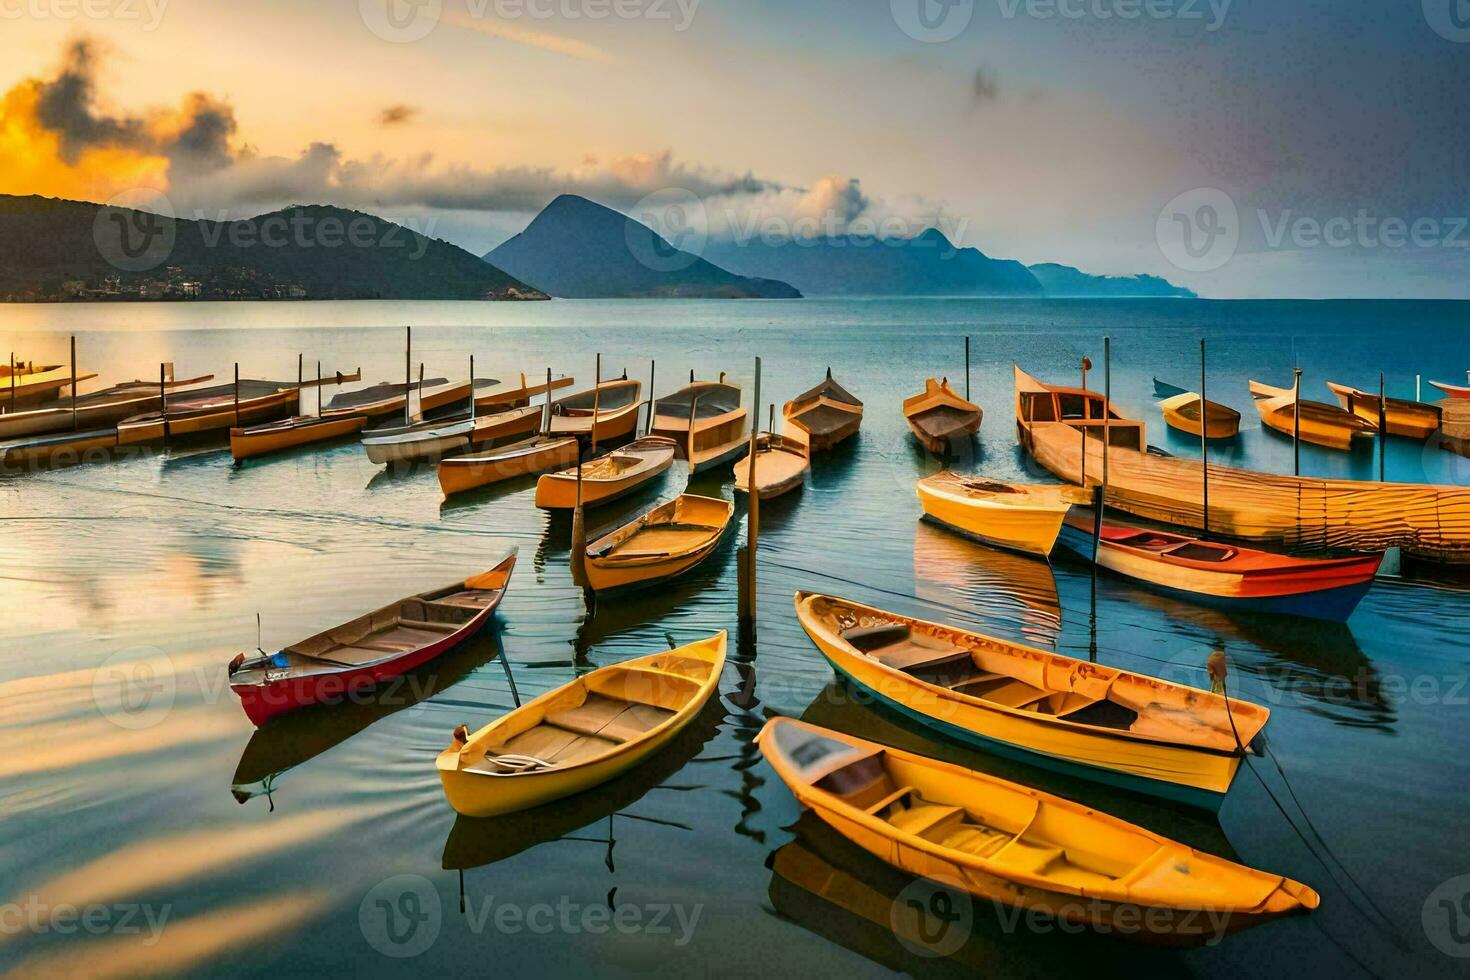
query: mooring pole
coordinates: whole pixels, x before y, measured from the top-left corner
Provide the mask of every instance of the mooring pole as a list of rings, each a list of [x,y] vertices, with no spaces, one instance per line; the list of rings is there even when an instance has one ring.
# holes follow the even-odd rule
[[[966,335],[964,344],[965,354],[965,399],[969,400],[971,396],[971,376],[970,337]]]
[[[1422,374],[1416,374],[1415,401],[1422,401]]]
[[[547,386],[543,414],[542,435],[548,435],[550,430],[552,407],[552,369],[548,367],[546,372],[547,382]]]
[[[163,439],[166,447],[169,436],[169,424],[167,408],[167,394],[164,363],[160,363],[159,381],[160,397],[160,410],[162,422],[162,429]]]
[[[17,381],[15,355],[13,351],[10,354],[10,400],[9,411],[15,412],[16,385]]]
[[[1086,486],[1087,451],[1087,420],[1085,416],[1078,428],[1081,435],[1081,465],[1080,484],[1085,490]],[[1087,389],[1087,373],[1091,366],[1090,359],[1085,356],[1081,360],[1081,389],[1085,393]],[[1083,401],[1085,406],[1086,399],[1084,394]]]
[[[1104,518],[1106,489],[1107,485],[1110,433],[1110,337],[1104,336],[1104,373],[1105,379],[1103,409],[1103,421],[1102,478],[1095,495],[1095,506],[1091,586],[1091,619],[1093,635],[1090,651],[1092,660],[1096,660],[1096,600],[1100,544]]]
[[[655,411],[654,388],[656,373],[656,360],[650,360],[650,368],[649,396],[647,414],[647,420],[645,430],[645,435],[651,434]]]
[[[1380,482],[1386,482],[1387,421],[1385,387],[1385,378],[1384,373],[1380,371],[1380,385],[1378,410],[1378,422],[1379,460]]]
[[[316,363],[317,373],[317,417],[322,418],[322,372],[321,363],[318,359]]]
[[[758,429],[758,414],[752,425],[749,449],[750,461],[747,480],[748,515],[747,520],[747,540],[740,565],[739,613],[743,635],[752,643],[755,639],[757,567],[757,556],[759,529],[759,498],[756,486],[756,464]],[[757,414],[761,395],[762,362],[760,357],[755,357],[752,405],[756,406]]]
[[[471,437],[473,440],[473,426],[476,416],[475,376],[474,371],[474,356],[472,353],[469,358],[470,395],[469,414],[469,418],[471,425]]]
[[[1206,346],[1204,338],[1200,339],[1200,383],[1199,406],[1201,430],[1201,448],[1203,491],[1203,511],[1202,530],[1207,533],[1209,529],[1208,441],[1207,434],[1208,425],[1206,379]]]
[[[1300,476],[1300,385],[1303,369],[1297,366],[1294,370],[1294,422],[1293,433],[1294,455],[1294,475]]]
[[[234,417],[234,422],[236,429],[241,426],[240,418],[239,397],[239,367],[238,362],[235,362],[233,372],[234,376],[233,387]]]
[[[405,364],[404,419],[405,426],[411,424],[410,399],[412,384],[411,349],[411,326],[405,328],[406,332]]]
[[[579,438],[577,442],[578,454],[576,473],[576,498],[573,514],[571,549],[571,568],[573,581],[584,591],[584,600],[591,610],[594,598],[589,586],[585,570],[586,533],[585,524],[585,510],[583,502],[583,449]],[[596,358],[593,412],[590,428],[590,450],[595,452],[597,415],[600,406],[601,356],[599,352]]]
[[[71,381],[71,408],[74,433],[79,428],[77,410],[77,377],[76,354],[76,341],[73,334],[70,339]]]

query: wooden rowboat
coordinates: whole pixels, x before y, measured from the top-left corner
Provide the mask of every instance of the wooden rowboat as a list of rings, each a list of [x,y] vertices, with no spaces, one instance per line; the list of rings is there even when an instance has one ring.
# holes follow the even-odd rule
[[[142,414],[125,420],[117,426],[119,447],[161,441],[168,438],[196,435],[277,420],[290,415],[298,409],[300,388],[293,383],[253,380],[239,382],[237,402],[235,385],[229,384],[186,392],[177,399],[167,399],[165,411]]]
[[[1339,622],[1346,620],[1369,590],[1383,558],[1383,553],[1335,558],[1298,558],[1107,520],[1097,547],[1098,566],[1183,599],[1233,610],[1296,616]],[[1094,551],[1094,510],[1081,507],[1068,516],[1061,531],[1060,544],[1091,562]]]
[[[641,382],[624,378],[601,383],[596,389],[584,391],[552,402],[548,434],[555,436],[575,436],[591,440],[592,444],[616,443],[635,434],[641,407]]]
[[[70,366],[62,365],[36,365],[33,361],[25,364],[17,363],[13,374],[9,364],[0,365],[0,407],[7,411],[22,407],[29,408],[56,398],[61,389],[70,387],[74,380],[78,383],[96,378],[96,373],[80,373],[73,379]]]
[[[228,665],[229,683],[253,723],[260,726],[273,717],[308,705],[338,701],[367,691],[381,681],[398,676],[450,650],[473,637],[489,622],[505,593],[516,562],[515,552],[488,572],[436,590],[411,596],[269,655],[249,658],[242,652]]]
[[[756,738],[763,755],[800,803],[844,836],[881,859],[913,874],[955,884],[976,897],[1131,939],[1171,946],[1191,946],[1217,942],[1226,934],[1290,914],[1313,911],[1321,897],[1307,885],[1213,856],[1080,804],[1003,779],[791,719],[772,718]]]
[[[536,436],[529,439],[501,447],[490,453],[444,459],[438,465],[438,478],[445,497],[515,478],[538,474],[572,465],[578,461],[579,449],[577,439],[545,436]]]
[[[752,461],[755,466],[756,491],[761,500],[771,499],[802,487],[811,465],[807,445],[790,437],[764,433],[757,437],[757,450],[754,459],[748,455],[733,466],[735,490],[742,493],[749,493]]]
[[[1314,401],[1302,400],[1300,404],[1300,439],[1304,442],[1340,450],[1350,450],[1354,438],[1362,436],[1371,437],[1377,430],[1376,421],[1369,421],[1336,406]],[[1295,389],[1283,389],[1250,380],[1250,390],[1264,425],[1288,436],[1296,436],[1297,395]]]
[[[668,469],[672,464],[676,450],[674,441],[654,435],[637,440],[594,460],[581,465],[581,502],[588,507],[612,501],[635,491]],[[572,509],[576,507],[578,494],[578,467],[574,466],[562,471],[543,475],[538,481],[534,505],[544,509]]]
[[[1439,430],[1441,423],[1441,410],[1437,405],[1405,399],[1388,397],[1383,400],[1387,432],[1391,435],[1423,440],[1431,437]],[[1345,410],[1369,422],[1377,429],[1380,408],[1378,395],[1328,381],[1327,385]]]
[[[1076,502],[1086,502],[1086,493],[1076,488],[1053,485],[1011,484],[977,475],[965,475],[946,470],[916,482],[915,488],[925,516],[992,545],[1044,557],[1050,553],[1068,509]]]
[[[785,403],[783,410],[787,433],[805,441],[812,453],[827,451],[859,431],[863,416],[863,403],[834,380],[829,367],[826,377],[820,384]]]
[[[722,373],[720,381],[693,381],[679,391],[655,400],[651,433],[672,439],[678,446],[678,458],[690,462],[691,473],[702,472],[732,461],[748,452],[748,436],[746,432],[747,410],[741,406],[742,391],[738,386],[724,382]]]
[[[442,422],[425,422],[367,432],[361,442],[371,462],[379,465],[397,463],[436,462],[446,457],[523,439],[537,432],[540,427],[544,409],[539,406],[528,406],[500,412],[490,416]]]
[[[366,416],[337,415],[333,416],[297,416],[257,426],[229,429],[231,456],[238,461],[262,456],[306,445],[323,442],[355,434],[363,428],[368,420]]]
[[[976,405],[958,396],[951,388],[946,378],[937,382],[932,378],[928,378],[924,392],[903,400],[903,413],[916,438],[931,452],[942,455],[949,451],[954,441],[971,437],[980,428],[984,412]]]
[[[1212,810],[1219,807],[1241,763],[1244,750],[1270,717],[1267,709],[1200,690],[951,627],[917,620],[838,598],[798,592],[794,603],[802,626],[837,672],[902,714],[951,739],[1070,774]]]
[[[660,582],[687,571],[700,563],[716,549],[733,515],[734,507],[730,501],[688,494],[683,494],[589,545],[586,550],[585,570],[589,585],[596,591]]]
[[[376,418],[405,412],[405,406],[420,389],[420,384],[411,384],[382,382],[363,389],[337,394],[327,405],[323,414],[330,415],[338,414],[359,415]],[[437,390],[449,385],[446,378],[437,378],[421,382],[425,391]]]
[[[1197,393],[1160,381],[1156,378],[1154,382],[1155,394],[1160,400],[1160,407],[1166,424],[1170,427],[1198,438],[1203,434],[1204,438],[1220,440],[1233,438],[1238,435],[1241,416],[1234,408],[1207,399],[1204,404],[1204,420],[1202,425],[1200,399]]]
[[[75,404],[68,398],[50,401],[25,410],[0,414],[0,439],[14,439],[19,437],[80,430],[90,430],[112,427],[126,418],[159,409],[161,403],[160,386],[157,382],[132,381],[76,397]],[[168,390],[191,387],[212,380],[213,374],[190,379],[164,382],[164,387]],[[0,389],[0,406],[4,405],[4,391]]]
[[[455,730],[452,744],[438,755],[437,767],[448,802],[462,816],[489,817],[523,810],[590,789],[632,769],[667,744],[696,717],[717,690],[726,655],[726,633],[722,631],[703,641],[596,670],[539,697],[471,734],[462,726]]]
[[[1449,397],[1459,399],[1470,399],[1470,386],[1458,385],[1445,382],[1430,381],[1429,384]]]
[[[110,427],[76,432],[52,433],[0,443],[0,466],[7,470],[32,470],[73,465],[109,457],[117,447],[117,429]]]

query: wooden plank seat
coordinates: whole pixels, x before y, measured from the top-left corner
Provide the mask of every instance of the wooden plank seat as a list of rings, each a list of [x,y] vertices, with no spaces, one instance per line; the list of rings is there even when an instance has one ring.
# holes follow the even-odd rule
[[[468,590],[455,593],[435,599],[430,604],[477,610],[481,609],[495,601],[498,593],[491,591]]]
[[[581,705],[547,715],[542,723],[510,739],[489,753],[482,762],[469,768],[491,773],[516,771],[520,766],[498,764],[497,757],[528,757],[548,764],[549,768],[558,768],[597,758],[651,730],[675,715],[674,711],[590,692]]]

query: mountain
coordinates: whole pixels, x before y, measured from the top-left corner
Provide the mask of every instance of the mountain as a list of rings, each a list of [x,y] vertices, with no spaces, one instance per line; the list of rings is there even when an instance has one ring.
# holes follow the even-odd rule
[[[703,254],[727,268],[749,276],[781,277],[808,295],[863,294],[867,295],[1040,296],[1044,289],[1033,274],[1020,262],[991,258],[973,247],[956,247],[939,229],[931,228],[914,238],[904,239],[852,235],[770,242],[753,240],[712,242]]]
[[[233,299],[286,298],[335,299],[547,299],[544,294],[456,246],[365,213],[328,206],[297,206],[233,222],[176,219],[136,210],[33,196],[0,196],[0,295],[20,299],[139,299],[176,298]]]
[[[1069,266],[1053,263],[1044,263],[1028,267],[1049,295],[1061,297],[1158,297],[1197,298],[1194,292],[1186,288],[1175,286],[1161,278],[1149,275],[1119,276],[1091,275]]]
[[[801,292],[781,280],[740,276],[688,252],[681,251],[645,225],[617,211],[575,195],[562,195],[548,205],[523,231],[483,256],[486,261],[554,296],[574,298],[800,298]]]

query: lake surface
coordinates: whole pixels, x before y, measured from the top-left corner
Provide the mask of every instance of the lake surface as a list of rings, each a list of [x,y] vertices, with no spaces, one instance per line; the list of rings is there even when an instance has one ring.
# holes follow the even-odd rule
[[[1245,385],[1250,377],[1285,386],[1300,365],[1311,397],[1327,399],[1326,379],[1413,397],[1415,375],[1457,382],[1470,364],[1470,304],[810,300],[795,302],[314,303],[0,306],[0,345],[34,360],[64,359],[70,333],[99,383],[156,375],[158,361],[174,361],[178,374],[294,378],[297,363],[401,381],[405,324],[429,376],[464,376],[472,352],[481,377],[566,372],[589,384],[599,350],[606,374],[655,375],[658,394],[723,370],[750,392],[754,356],[763,357],[762,402],[779,404],[832,370],[868,407],[860,438],[816,462],[804,491],[762,507],[757,642],[736,644],[736,552],[743,526],[697,571],[669,587],[587,608],[569,573],[570,522],[536,510],[529,479],[443,506],[431,467],[396,474],[371,466],[355,443],[233,466],[226,451],[199,448],[0,481],[0,913],[0,969],[263,975],[410,970],[776,975],[1131,973],[1152,968],[1231,978],[1291,964],[1317,973],[1463,975],[1470,918],[1454,906],[1470,887],[1464,837],[1470,769],[1470,595],[1451,585],[1384,577],[1344,628],[1227,616],[1101,578],[1093,631],[1088,568],[1063,558],[1050,565],[989,550],[921,522],[912,482],[938,467],[909,438],[897,405],[932,373],[964,383],[963,336],[972,336],[972,393],[988,414],[967,470],[1038,480],[1014,444],[1011,363],[1049,380],[1073,381],[1086,354],[1102,387],[1103,335],[1111,335],[1113,397],[1164,448],[1185,456],[1196,447],[1166,430],[1151,399],[1153,375],[1194,387],[1201,335],[1209,341],[1210,397],[1245,410],[1241,439],[1212,459],[1291,473],[1292,443],[1259,427]],[[898,922],[922,887],[801,813],[750,740],[776,714],[806,718],[1067,795],[1203,848],[1315,886],[1322,908],[1184,954],[1029,927],[974,901],[928,946]],[[941,743],[839,686],[791,612],[795,589],[819,590],[1086,658],[1201,685],[1212,643],[1228,648],[1233,694],[1271,707],[1270,757],[1240,775],[1217,820]],[[433,759],[459,723],[477,727],[514,704],[505,666],[525,699],[595,668],[726,629],[733,640],[719,700],[682,739],[634,775],[523,821],[457,820],[440,788]],[[521,559],[493,632],[365,703],[312,710],[255,732],[225,683],[225,664],[240,650],[277,648],[396,599],[488,568],[514,547]],[[1389,441],[1389,479],[1470,484],[1470,461],[1414,442]],[[593,527],[610,527],[686,487],[679,463],[654,489],[590,514]],[[1302,447],[1303,473],[1372,478],[1378,457]],[[693,491],[732,496],[728,471],[695,477]]]

